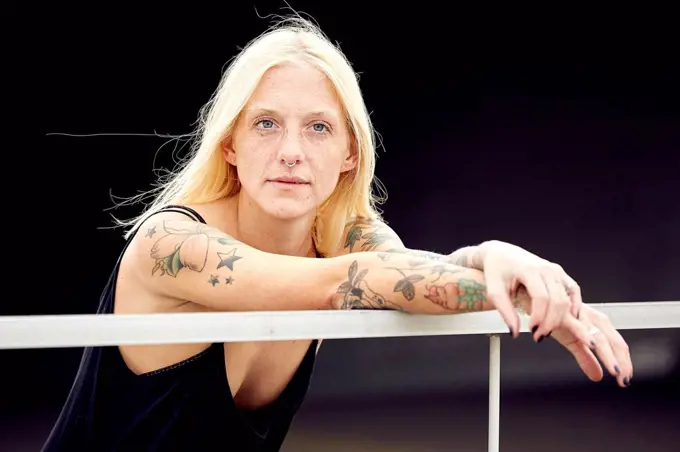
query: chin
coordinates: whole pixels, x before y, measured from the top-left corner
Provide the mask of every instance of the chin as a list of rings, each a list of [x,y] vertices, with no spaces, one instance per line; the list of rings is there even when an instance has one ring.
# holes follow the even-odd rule
[[[306,217],[315,212],[317,206],[312,203],[309,199],[270,199],[260,204],[262,210],[272,217],[282,220],[293,220]]]

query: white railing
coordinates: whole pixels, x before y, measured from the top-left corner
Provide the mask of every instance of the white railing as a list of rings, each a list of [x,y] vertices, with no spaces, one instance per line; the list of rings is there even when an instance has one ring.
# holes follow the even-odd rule
[[[120,315],[66,315],[10,316],[0,317],[0,349],[56,348],[96,346],[261,341],[318,339],[335,339],[481,334],[490,335],[488,450],[494,452],[499,450],[500,382],[500,334],[509,334],[507,327],[495,311],[444,316],[415,315],[389,311],[298,311]],[[613,303],[589,304],[607,315],[617,330],[680,328],[680,301],[663,302]],[[528,317],[523,315],[521,332],[528,332]]]

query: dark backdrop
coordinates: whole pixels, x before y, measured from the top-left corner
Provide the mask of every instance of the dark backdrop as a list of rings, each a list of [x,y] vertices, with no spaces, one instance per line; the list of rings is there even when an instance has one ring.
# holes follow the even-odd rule
[[[311,14],[333,40],[338,41],[357,71],[374,124],[383,139],[376,173],[390,192],[384,215],[409,247],[444,252],[492,238],[509,241],[562,264],[581,285],[586,302],[679,300],[680,206],[680,97],[674,29],[664,21],[671,13],[576,10],[509,10],[452,8],[433,2],[399,5],[364,2],[315,3],[298,1],[291,6]],[[123,244],[120,231],[110,229],[110,194],[129,197],[153,183],[153,167],[172,165],[172,148],[185,142],[126,134],[182,134],[190,132],[198,111],[215,89],[226,62],[269,24],[262,15],[281,12],[278,3],[257,2],[240,6],[212,3],[62,5],[41,10],[42,22],[30,29],[40,42],[42,56],[32,74],[45,124],[37,160],[30,161],[33,191],[24,204],[36,230],[25,258],[30,266],[21,298],[3,304],[3,315],[93,313],[100,291]],[[332,341],[324,345],[310,395],[291,432],[286,450],[350,450],[393,451],[485,450],[488,343],[483,336]],[[568,353],[549,341],[537,346],[524,337],[516,341],[503,340],[502,450],[647,450],[670,451],[680,438],[672,418],[680,418],[678,390],[680,336],[677,330],[625,331],[637,368],[633,387],[617,389],[610,377],[597,384],[587,382]],[[0,450],[35,450],[43,441],[69,389],[81,350],[2,351],[3,378]],[[90,134],[107,133],[120,136],[72,137],[44,133]],[[138,212],[135,207],[114,212],[122,216]],[[21,148],[16,153],[33,158],[33,154]]]

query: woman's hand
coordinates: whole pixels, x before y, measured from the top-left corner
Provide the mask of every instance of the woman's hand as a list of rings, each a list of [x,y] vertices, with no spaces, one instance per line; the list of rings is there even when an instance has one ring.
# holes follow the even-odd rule
[[[601,362],[611,375],[616,376],[619,386],[624,387],[630,386],[633,375],[633,367],[628,345],[619,333],[614,329],[606,315],[585,304],[581,307],[580,316],[578,320],[571,316],[567,317],[563,326],[553,330],[552,337],[555,339],[572,353],[584,373],[593,381],[600,381],[603,377]],[[588,339],[585,341],[577,337],[572,331],[580,331],[579,335],[586,333]],[[597,359],[593,352],[597,353]]]
[[[499,312],[516,312],[510,308],[514,304],[512,300],[520,287],[524,286],[531,301],[531,313],[529,325],[535,341],[539,341],[561,326],[568,315],[578,319],[582,304],[582,300],[579,286],[560,266],[539,257],[519,247],[499,241],[491,241],[480,245],[479,251],[487,288],[487,296],[497,307],[502,306]],[[509,325],[515,338],[519,333],[519,316],[513,318],[504,318],[505,322]]]
[[[601,362],[611,375],[615,376],[619,385],[623,387],[629,386],[633,375],[633,368],[628,345],[612,325],[607,316],[586,304],[582,304],[578,320],[568,312],[559,327],[553,330],[551,336],[572,353],[584,373],[593,381],[600,381],[603,377]],[[532,301],[523,286],[517,293],[518,306],[527,313],[531,313]]]

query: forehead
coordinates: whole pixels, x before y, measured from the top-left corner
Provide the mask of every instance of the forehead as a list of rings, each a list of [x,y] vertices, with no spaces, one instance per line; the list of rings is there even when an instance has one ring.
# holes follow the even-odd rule
[[[310,112],[323,112],[340,117],[342,107],[332,83],[323,72],[308,64],[286,64],[272,68],[266,72],[252,96],[246,107],[247,113],[259,110],[273,110],[292,113],[306,114]]]

